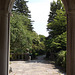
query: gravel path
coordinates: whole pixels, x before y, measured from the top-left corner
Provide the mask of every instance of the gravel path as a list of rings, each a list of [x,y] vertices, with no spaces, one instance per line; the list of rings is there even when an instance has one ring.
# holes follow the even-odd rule
[[[58,69],[51,63],[49,62],[51,61],[46,61],[42,58],[46,56],[45,55],[41,56],[40,56],[36,59],[38,60],[24,61],[11,61],[10,67],[11,65],[13,72],[12,72],[8,75],[64,75],[66,74],[62,74],[59,70],[60,69]]]

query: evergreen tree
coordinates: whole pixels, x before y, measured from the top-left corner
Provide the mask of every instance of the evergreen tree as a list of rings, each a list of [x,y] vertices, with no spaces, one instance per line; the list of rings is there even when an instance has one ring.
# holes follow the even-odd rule
[[[48,23],[52,22],[53,20],[56,15],[56,10],[58,9],[59,11],[62,7],[62,3],[61,0],[57,0],[57,2],[53,1],[51,4],[49,17],[48,19]],[[47,29],[48,29],[48,28],[47,27]]]
[[[13,8],[13,11],[17,12],[19,15],[20,13],[25,16],[26,19],[24,20],[25,21],[25,23],[24,25],[27,25],[27,29],[31,31],[33,31],[33,26],[32,24],[33,20],[32,22],[30,12],[27,5],[27,3],[29,1],[22,0],[15,0]],[[26,21],[25,20],[28,20],[29,21]],[[27,19],[27,18],[28,18],[29,19]]]
[[[19,13],[21,13],[28,17],[30,17],[30,13],[29,15],[30,12],[26,3],[29,1],[21,0],[15,0],[14,7],[13,5],[13,10]]]
[[[50,22],[47,26],[48,29],[50,29],[49,33],[49,37],[54,38],[55,38],[59,35],[60,35],[67,30],[66,29],[67,22],[65,14],[65,10],[59,9],[61,10],[57,10],[56,13],[57,14],[53,20],[55,21]]]
[[[66,55],[66,44],[67,40],[66,35],[67,34],[66,31],[67,20],[66,19],[66,13],[64,12],[66,12],[62,3],[60,0],[57,0],[57,2],[53,1],[53,3],[51,3],[50,11],[51,11],[48,19],[48,23],[47,28],[49,32],[49,36],[47,37],[45,41],[46,51],[46,57],[52,60],[55,60],[57,65],[62,66],[64,69],[65,70],[66,63],[65,59]]]

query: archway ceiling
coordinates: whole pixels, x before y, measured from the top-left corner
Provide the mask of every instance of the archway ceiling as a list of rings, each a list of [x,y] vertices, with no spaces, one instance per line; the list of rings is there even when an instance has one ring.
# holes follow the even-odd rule
[[[10,11],[12,7],[14,0],[0,0],[0,10],[3,11],[1,10],[6,11]]]

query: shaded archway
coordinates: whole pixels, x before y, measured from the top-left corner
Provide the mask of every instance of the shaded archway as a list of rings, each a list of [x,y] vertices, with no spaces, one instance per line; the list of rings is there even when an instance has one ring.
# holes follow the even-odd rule
[[[8,58],[9,56],[8,57],[9,53],[9,21],[10,11],[12,7],[14,0],[0,0],[0,75],[8,75]],[[67,17],[68,21],[66,22],[68,22],[67,29],[67,40],[68,38],[67,47],[67,75],[75,75],[75,53],[74,55],[75,51],[75,24],[74,26],[75,22],[74,19],[75,21],[75,0],[62,0],[64,4],[66,9],[67,15],[68,19]]]

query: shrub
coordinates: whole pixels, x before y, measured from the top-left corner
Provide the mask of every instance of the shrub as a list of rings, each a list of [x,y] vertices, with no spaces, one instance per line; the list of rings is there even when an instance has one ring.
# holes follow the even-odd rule
[[[56,64],[60,66],[64,69],[65,72],[66,70],[66,51],[63,51],[63,50],[57,53],[57,55]]]

